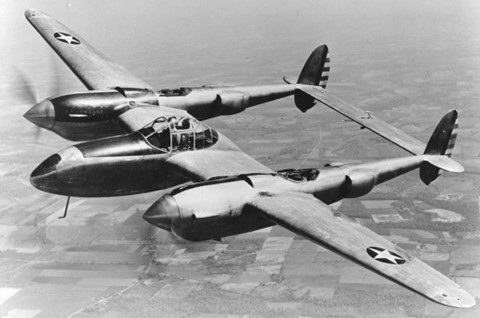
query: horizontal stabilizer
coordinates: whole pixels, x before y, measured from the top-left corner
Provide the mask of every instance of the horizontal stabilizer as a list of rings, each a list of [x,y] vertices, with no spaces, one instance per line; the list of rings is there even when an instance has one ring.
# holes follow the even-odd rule
[[[425,144],[405,133],[399,129],[363,110],[346,102],[335,96],[327,92],[323,89],[317,86],[296,84],[296,89],[302,91],[328,107],[334,110],[365,128],[369,130],[391,142],[404,149],[412,154],[417,155],[423,154],[425,148]]]
[[[424,161],[425,161],[438,168],[446,171],[459,173],[464,171],[464,169],[462,165],[461,164],[445,155],[423,155]]]

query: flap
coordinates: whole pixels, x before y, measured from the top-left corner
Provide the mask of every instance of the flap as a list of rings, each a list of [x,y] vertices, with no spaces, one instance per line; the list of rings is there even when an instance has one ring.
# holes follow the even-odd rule
[[[240,150],[214,150],[207,149],[191,152],[184,152],[176,154],[169,158],[165,163],[169,168],[183,176],[193,181],[203,181],[214,177],[225,176],[234,176],[242,174],[263,173],[273,173],[273,171]]]

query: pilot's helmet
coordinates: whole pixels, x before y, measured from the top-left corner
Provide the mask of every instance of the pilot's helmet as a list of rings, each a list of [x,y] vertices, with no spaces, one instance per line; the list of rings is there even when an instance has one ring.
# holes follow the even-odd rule
[[[188,118],[182,117],[177,122],[176,127],[179,129],[189,129],[190,127],[190,122]]]

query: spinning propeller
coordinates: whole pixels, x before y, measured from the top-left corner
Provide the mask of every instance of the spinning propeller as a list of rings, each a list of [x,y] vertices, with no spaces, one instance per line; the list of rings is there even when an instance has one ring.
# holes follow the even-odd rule
[[[34,83],[33,79],[18,69],[16,69],[16,73],[18,77],[18,86],[22,88],[18,93],[17,97],[21,100],[22,104],[35,105],[26,112],[23,117],[36,125],[35,133],[35,137],[34,142],[36,144],[40,136],[41,130],[42,125],[38,122],[41,121],[39,115],[39,110],[44,106],[37,106],[39,102],[38,89],[37,85]]]
[[[18,76],[18,87],[24,88],[19,91],[18,96],[22,102],[28,105],[33,105],[28,111],[24,113],[23,117],[33,123],[37,127],[35,135],[35,144],[38,140],[41,132],[40,128],[51,129],[55,121],[55,109],[49,98],[40,101],[39,94],[39,85],[29,76],[24,72],[17,68],[16,72]],[[49,91],[49,96],[56,96],[60,94],[61,88],[61,81],[59,80],[57,63],[52,61],[50,70],[48,72],[50,75],[50,79],[47,78],[47,83],[51,83]]]

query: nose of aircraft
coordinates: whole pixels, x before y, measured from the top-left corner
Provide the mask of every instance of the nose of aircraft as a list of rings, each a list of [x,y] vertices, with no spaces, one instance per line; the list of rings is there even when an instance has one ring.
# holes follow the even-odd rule
[[[171,231],[171,224],[175,221],[179,219],[179,211],[178,204],[172,196],[167,194],[162,197],[153,204],[146,212],[143,216],[145,220],[153,225],[168,231]]]
[[[31,173],[31,177],[36,177],[41,176],[45,174],[47,174],[56,170],[57,163],[58,164],[61,160],[61,159],[60,155],[56,154],[54,154],[45,160]]]
[[[69,171],[74,167],[82,163],[83,156],[77,147],[72,146],[62,150],[46,159],[32,171],[30,178],[31,184],[38,189],[48,192],[57,193],[62,193],[63,187],[62,181],[67,181],[76,177],[75,172]]]
[[[43,182],[42,182],[45,177],[46,176],[53,172],[57,172],[57,166],[61,160],[61,159],[60,155],[56,154],[54,154],[45,160],[31,173],[30,180],[33,186],[37,188],[41,188]]]
[[[55,120],[55,110],[53,105],[50,100],[46,99],[46,100],[36,104],[23,115],[26,119],[38,126],[49,130],[53,127]]]

